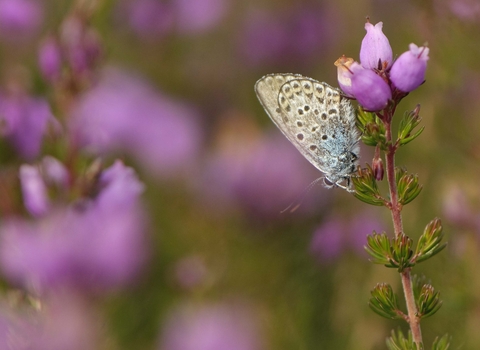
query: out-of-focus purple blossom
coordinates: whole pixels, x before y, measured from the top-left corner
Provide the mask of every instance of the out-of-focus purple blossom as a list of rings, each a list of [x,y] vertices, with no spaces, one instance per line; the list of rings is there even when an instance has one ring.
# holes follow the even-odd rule
[[[36,157],[40,151],[42,140],[47,130],[48,122],[56,123],[47,102],[40,98],[35,98],[22,95],[5,95],[0,95],[0,109],[1,135],[7,139],[22,157],[29,159]]]
[[[177,21],[178,31],[190,34],[196,34],[210,29],[219,23],[226,15],[229,6],[229,0],[197,0],[192,2],[191,0],[176,0],[172,1]]]
[[[174,16],[172,7],[165,2],[157,0],[140,0],[130,1],[124,1],[121,11],[132,31],[140,37],[145,38],[154,38],[165,35],[165,34],[173,29],[174,23]]]
[[[79,15],[73,14],[65,19],[62,24],[60,29],[59,36],[63,55],[71,70],[77,74],[87,73],[94,69],[97,62],[101,54],[101,47],[100,40],[96,31],[91,27],[90,27],[85,19]]]
[[[435,0],[434,3],[435,10],[440,14],[450,17],[452,15],[458,18],[459,20],[464,21],[472,22],[480,20],[480,3],[476,0]]]
[[[300,5],[279,13],[274,13],[260,10],[256,10],[246,16],[244,27],[240,34],[239,43],[239,50],[250,64],[255,65],[290,62],[305,62],[313,58],[317,59],[317,54],[325,50],[330,44],[333,36],[331,23],[333,14],[323,7]]]
[[[204,192],[207,198],[213,199],[216,207],[229,206],[225,203],[236,204],[254,216],[259,216],[263,218],[279,218],[279,212],[288,206],[303,193],[308,185],[315,177],[316,172],[291,145],[283,136],[270,136],[254,141],[242,138],[236,129],[237,135],[232,136],[232,144],[218,151],[208,162],[203,178]],[[325,190],[321,197],[321,202],[314,200],[312,196],[305,196],[301,202],[298,212],[307,214],[314,206],[317,211],[327,200],[329,194]]]
[[[196,110],[184,102],[176,101],[155,91],[151,86],[141,79],[114,69],[108,69],[104,73],[98,85],[84,95],[78,102],[73,112],[71,120],[71,130],[80,146],[85,147],[94,153],[108,153],[117,151],[126,152],[140,161],[143,166],[158,176],[170,176],[191,167],[197,157],[200,147],[201,139],[199,123],[199,116]]]
[[[41,0],[0,0],[0,37],[9,41],[13,41],[35,35],[43,21],[43,6]]]
[[[404,92],[409,92],[415,89],[423,83],[425,79],[425,75],[427,64],[429,51],[429,47],[419,47],[413,43],[409,45],[409,50],[400,55],[393,65],[390,71],[390,78],[395,87]]]
[[[455,225],[465,228],[471,228],[477,225],[478,218],[478,214],[473,211],[472,206],[469,202],[466,193],[462,189],[457,186],[452,186],[446,191],[443,201],[443,212],[446,219]]]
[[[36,287],[42,290],[60,287],[75,287],[91,290],[111,289],[131,282],[136,276],[145,259],[145,220],[139,197],[143,188],[132,169],[125,166],[118,160],[114,165],[102,172],[98,181],[100,192],[95,199],[83,202],[81,206],[76,206],[54,210],[47,216],[36,222],[16,220],[5,221],[1,229],[2,243],[0,249],[0,257],[1,267],[5,276],[14,283]]]
[[[383,65],[386,64],[386,68],[390,67],[392,63],[393,57],[392,49],[387,38],[382,31],[383,23],[380,22],[374,25],[368,22],[364,25],[367,32],[362,41],[360,52],[360,61],[363,67],[367,69],[374,69],[383,68]]]
[[[343,251],[343,234],[344,227],[342,221],[337,219],[333,219],[322,224],[314,233],[310,245],[310,253],[322,262],[331,262]]]
[[[38,167],[25,164],[20,167],[19,172],[21,186],[24,204],[26,209],[33,217],[40,217],[47,213],[50,208],[50,202],[48,197],[47,188],[39,171]]]
[[[358,102],[365,110],[372,111],[379,111],[386,107],[389,101],[392,97],[391,89],[382,77],[376,74],[373,70],[365,69],[359,69],[352,72],[354,73],[351,78],[351,89]]]
[[[170,33],[176,32],[189,35],[194,34],[196,35],[209,30],[218,24],[225,16],[229,7],[229,0],[197,0],[193,2],[189,0],[175,0],[171,1],[153,0],[125,0],[120,3],[119,13],[122,20],[126,22],[136,35],[142,38],[149,39],[153,39],[158,38]]]
[[[356,254],[360,256],[365,256],[365,252],[364,247],[367,242],[367,235],[371,235],[373,231],[377,232],[381,232],[385,231],[385,226],[381,220],[370,212],[363,212],[350,219],[349,221],[343,220],[337,217],[331,219],[323,223],[315,230],[310,243],[310,254],[321,263],[330,263],[339,257],[342,253],[348,249],[352,250]]]
[[[209,306],[197,307],[184,307],[179,309],[168,319],[166,324],[162,330],[158,350],[259,350],[263,348],[256,320],[243,305],[218,304]]]
[[[67,189],[69,182],[69,175],[68,171],[64,165],[58,160],[50,156],[47,156],[42,159],[41,164],[41,170],[45,181],[47,185],[52,185],[60,189]]]
[[[61,74],[62,66],[62,54],[60,46],[58,41],[54,36],[50,36],[41,44],[38,55],[39,66],[40,70],[45,78],[50,81],[54,81],[58,80]]]
[[[452,13],[460,19],[470,21],[478,20],[480,17],[480,3],[476,0],[451,0],[447,1],[450,9]]]
[[[88,305],[73,294],[62,293],[49,296],[43,300],[41,309],[35,309],[26,306],[13,308],[3,301],[0,310],[0,348],[20,350],[28,349],[43,350],[60,350],[67,349],[76,350],[91,349],[95,348],[96,330],[99,325]]]

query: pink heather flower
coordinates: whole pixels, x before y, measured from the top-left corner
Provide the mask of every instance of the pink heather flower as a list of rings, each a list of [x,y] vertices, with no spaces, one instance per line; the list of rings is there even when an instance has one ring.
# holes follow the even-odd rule
[[[50,204],[47,191],[47,188],[40,173],[39,168],[35,166],[25,164],[20,167],[19,172],[21,188],[25,207],[30,214],[35,217],[40,217],[47,213],[50,208]]]
[[[366,253],[364,247],[367,241],[367,235],[371,235],[373,231],[380,232],[385,231],[385,226],[372,211],[366,211],[359,214],[347,221],[339,219],[338,217],[332,218],[321,224],[314,232],[310,244],[310,254],[321,263],[326,264],[333,262],[343,253],[348,249],[357,255],[364,257]]]
[[[65,61],[67,62],[69,67],[74,73],[79,74],[88,73],[94,69],[101,55],[101,46],[99,37],[96,31],[86,23],[84,19],[77,15],[71,15],[63,21],[59,31],[59,39]]]
[[[147,82],[136,76],[111,68],[104,71],[97,86],[90,90],[80,98],[73,111],[70,121],[70,129],[80,146],[95,154],[102,154],[120,152],[127,153],[136,159],[148,170],[157,176],[167,177],[176,175],[189,168],[194,164],[201,147],[201,131],[199,123],[200,116],[197,110],[186,102],[173,99],[157,91]]]
[[[194,1],[186,0],[158,1],[160,0],[123,0],[120,4],[118,8],[120,23],[127,23],[131,30],[141,38],[146,39],[156,39],[176,31],[182,34],[193,35],[197,35],[209,30],[216,26],[224,19],[229,7],[229,0],[198,0]]]
[[[351,79],[354,71],[363,68],[356,62],[355,62],[353,58],[349,58],[342,56],[334,63],[337,68],[337,77],[339,85],[342,90],[346,95],[350,97],[354,97],[352,86],[352,82]]]
[[[238,206],[248,213],[263,220],[267,219],[280,220],[279,212],[291,204],[305,189],[315,177],[315,171],[281,134],[271,135],[254,141],[246,139],[234,130],[235,135],[221,135],[226,139],[231,137],[229,146],[216,152],[207,163],[202,182],[204,197],[214,203],[216,209],[220,202],[224,203],[220,207]],[[324,205],[332,192],[325,190],[321,198],[312,195],[315,190],[303,199],[296,213],[308,214],[314,207],[316,211]]]
[[[98,180],[99,193],[96,198],[69,207],[52,210],[40,220],[34,222],[15,219],[4,221],[1,227],[0,263],[3,273],[10,281],[28,287],[33,286],[42,290],[54,290],[61,287],[76,288],[95,291],[119,287],[131,282],[136,278],[145,259],[146,252],[145,241],[145,218],[139,197],[143,190],[143,184],[139,182],[133,170],[118,161],[102,172]]]
[[[297,4],[276,12],[255,9],[246,15],[244,24],[239,34],[239,50],[247,63],[253,65],[290,63],[303,64],[316,60],[320,52],[327,49],[331,43],[331,39],[339,32],[333,33],[331,23],[335,21],[336,14],[325,6],[314,4]],[[301,55],[296,54],[301,51]]]
[[[351,78],[352,87],[351,88],[354,96],[358,102],[365,110],[372,111],[379,111],[386,107],[392,96],[391,90],[388,84],[378,75],[373,70],[365,69],[357,69],[352,73],[354,73]]]
[[[72,293],[56,293],[42,298],[41,302],[42,308],[36,308],[25,305],[21,307],[11,307],[7,301],[1,302],[0,307],[0,349],[25,350],[29,349],[42,350],[74,350],[95,349],[99,347],[96,343],[98,331],[101,327],[98,317],[87,303]]]
[[[200,307],[186,306],[177,310],[168,319],[166,324],[162,330],[161,339],[159,343],[158,350],[258,350],[263,349],[258,326],[254,317],[244,305],[225,304],[220,304]]]
[[[60,77],[62,68],[62,62],[63,60],[60,46],[56,38],[50,35],[41,45],[38,54],[38,62],[40,70],[45,78],[49,81],[55,81]]]
[[[415,89],[423,83],[425,79],[425,75],[427,64],[429,51],[429,47],[419,47],[413,43],[409,45],[410,50],[400,55],[393,65],[390,71],[390,79],[395,86],[400,90],[404,92],[409,92]]]
[[[382,22],[377,23],[375,26],[368,22],[364,25],[367,32],[362,41],[360,52],[360,61],[363,67],[367,69],[379,69],[379,63],[381,68],[386,63],[389,68],[392,63],[393,53],[387,37],[384,34],[382,30],[383,24]]]
[[[55,123],[56,122],[46,101],[40,98],[35,98],[22,95],[0,95],[0,121],[2,125],[0,134],[7,139],[21,156],[27,159],[32,159],[37,156],[40,150],[43,138],[47,130],[48,123]]]
[[[0,37],[4,38],[10,41],[21,39],[35,35],[43,21],[43,8],[42,1],[36,0],[0,0]]]

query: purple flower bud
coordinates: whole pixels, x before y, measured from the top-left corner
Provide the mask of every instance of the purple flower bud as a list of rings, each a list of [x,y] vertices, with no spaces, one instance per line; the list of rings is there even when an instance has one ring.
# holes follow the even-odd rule
[[[61,73],[62,59],[62,55],[60,47],[58,41],[53,37],[48,37],[42,44],[39,50],[38,57],[38,61],[40,70],[45,78],[50,81],[54,81],[58,79]]]
[[[372,70],[366,69],[356,69],[353,73],[351,80],[353,94],[363,108],[369,111],[379,111],[386,107],[392,96],[390,87],[383,79]]]
[[[19,173],[24,203],[26,208],[30,214],[36,217],[42,216],[48,212],[50,205],[46,186],[38,168],[38,167],[25,164],[20,166]]]
[[[55,158],[50,156],[47,156],[42,159],[41,166],[41,170],[44,175],[45,182],[49,185],[53,185],[61,189],[67,189],[69,182],[69,173],[67,169],[60,161]]]
[[[404,92],[409,92],[415,89],[423,83],[425,79],[425,73],[428,59],[429,47],[419,47],[413,43],[409,45],[410,50],[400,55],[393,65],[390,71],[390,79],[395,86],[400,90]]]
[[[198,307],[186,305],[174,312],[168,319],[162,331],[161,338],[159,343],[157,349],[168,350],[256,350],[263,349],[258,323],[255,316],[250,310],[248,306],[224,303],[226,304],[208,305]]]
[[[1,133],[14,147],[21,156],[28,159],[32,159],[39,153],[44,135],[46,133],[48,124],[56,121],[52,115],[48,103],[42,99],[33,98],[21,95],[0,95],[0,121],[3,125]]]
[[[0,0],[0,37],[13,41],[33,36],[38,30],[43,20],[43,10],[41,2],[33,0]]]
[[[382,31],[383,22],[378,22],[375,26],[368,22],[364,25],[367,32],[362,41],[360,52],[360,61],[363,67],[367,69],[374,69],[383,68],[384,64],[387,67],[391,66],[393,54],[392,49],[387,38]]]

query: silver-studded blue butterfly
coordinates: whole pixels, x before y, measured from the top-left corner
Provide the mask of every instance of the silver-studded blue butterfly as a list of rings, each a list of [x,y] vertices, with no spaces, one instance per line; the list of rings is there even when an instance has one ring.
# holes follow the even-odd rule
[[[296,74],[268,74],[256,82],[255,89],[258,98],[271,119],[300,153],[325,175],[323,179],[326,187],[338,186],[352,193],[351,176],[356,170],[359,153],[359,133],[355,124],[355,110],[349,99],[343,96],[340,91],[323,82],[319,82],[313,79]]]

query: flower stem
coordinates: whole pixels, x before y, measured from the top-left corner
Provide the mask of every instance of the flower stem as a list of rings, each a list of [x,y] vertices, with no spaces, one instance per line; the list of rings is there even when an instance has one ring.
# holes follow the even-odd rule
[[[398,201],[398,197],[397,186],[395,176],[395,155],[397,147],[392,141],[391,118],[385,118],[384,120],[386,131],[386,139],[388,147],[385,157],[386,159],[386,169],[388,185],[389,185],[390,199],[389,207],[391,212],[395,236],[396,237],[403,233],[403,226],[401,212],[402,206]],[[408,314],[408,320],[414,341],[417,345],[417,348],[420,349],[423,343],[421,330],[419,320],[417,316],[418,313],[413,292],[410,268],[408,268],[401,272],[401,278]]]

